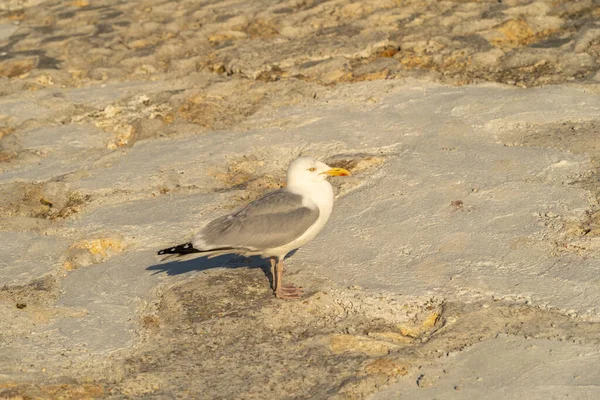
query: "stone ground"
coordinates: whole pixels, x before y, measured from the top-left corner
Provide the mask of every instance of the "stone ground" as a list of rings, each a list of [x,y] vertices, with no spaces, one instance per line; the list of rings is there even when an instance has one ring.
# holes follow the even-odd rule
[[[279,1],[91,1],[6,0],[0,6],[0,326],[0,398],[353,398],[599,398],[600,368],[597,364],[600,314],[600,170],[600,1]],[[277,302],[268,289],[269,275],[262,260],[228,257],[158,265],[153,256],[157,249],[188,239],[201,224],[282,185],[287,163],[303,153],[352,170],[353,177],[333,180],[338,200],[330,223],[319,237],[287,260],[288,278],[306,287],[307,296],[299,302]]]

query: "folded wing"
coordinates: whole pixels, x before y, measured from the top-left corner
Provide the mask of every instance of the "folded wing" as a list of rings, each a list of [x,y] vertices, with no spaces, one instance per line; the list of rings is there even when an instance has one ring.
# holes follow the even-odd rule
[[[254,251],[278,247],[289,243],[303,235],[317,220],[319,216],[318,208],[304,205],[302,196],[289,192],[285,188],[271,193],[249,204],[242,209],[232,214],[221,217],[208,224],[192,241],[194,248],[204,251],[216,248],[240,248]]]

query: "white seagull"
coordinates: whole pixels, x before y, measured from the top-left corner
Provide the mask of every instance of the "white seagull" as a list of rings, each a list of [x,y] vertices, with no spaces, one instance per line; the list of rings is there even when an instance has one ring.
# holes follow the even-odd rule
[[[158,256],[165,256],[163,260],[175,257],[188,256],[183,259],[204,256],[212,257],[224,254],[237,254],[245,256],[257,255],[270,259],[274,295],[279,299],[299,299],[303,293],[302,289],[291,284],[282,284],[284,258],[291,251],[297,249],[316,237],[326,223],[332,212],[334,197],[332,185],[325,179],[330,176],[349,176],[349,172],[342,168],[332,168],[325,164],[310,157],[300,157],[291,163],[287,172],[287,183],[286,187],[270,193],[250,203],[243,208],[231,214],[220,217],[209,223],[189,242],[159,251]]]

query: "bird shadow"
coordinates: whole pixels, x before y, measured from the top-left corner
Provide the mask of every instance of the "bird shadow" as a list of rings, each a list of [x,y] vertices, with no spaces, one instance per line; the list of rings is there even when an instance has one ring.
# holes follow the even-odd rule
[[[269,260],[258,256],[245,257],[234,254],[227,254],[211,258],[205,257],[201,257],[189,260],[181,261],[174,260],[164,263],[155,264],[146,268],[149,271],[154,271],[153,275],[164,273],[169,276],[173,276],[188,273],[194,271],[204,271],[217,268],[239,268],[243,267],[254,268],[260,268],[267,278],[272,286],[273,284],[273,278],[271,274]],[[297,250],[294,250],[286,255],[286,258],[293,256]]]

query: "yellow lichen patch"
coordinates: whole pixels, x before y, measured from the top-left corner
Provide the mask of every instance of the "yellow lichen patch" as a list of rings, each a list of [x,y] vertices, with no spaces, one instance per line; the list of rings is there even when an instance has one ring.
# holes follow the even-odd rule
[[[38,77],[37,76],[36,82],[43,86],[50,86],[54,85],[54,82],[51,76],[46,74],[45,74]]]
[[[404,376],[408,374],[408,366],[401,364],[386,358],[381,358],[373,361],[366,365],[364,369],[364,373],[371,375],[384,375],[390,377]]]
[[[120,240],[112,238],[101,238],[103,239],[84,240],[74,244],[71,248],[87,249],[91,253],[94,255],[100,255],[104,257],[108,256],[111,253],[117,253],[122,252],[125,248],[125,246]]]
[[[376,57],[386,58],[390,58],[397,54],[399,50],[397,47],[391,46],[387,46],[381,49],[380,49],[375,53]]]
[[[413,327],[399,326],[400,333],[405,336],[408,337],[412,338],[416,338],[421,334],[422,330],[417,327]]]
[[[32,398],[39,399],[88,399],[101,398],[105,396],[105,390],[99,385],[86,383],[82,384],[75,383],[63,384],[41,385],[36,385],[8,382],[0,384],[0,391],[8,395],[1,398],[20,399],[28,399]]]
[[[0,162],[8,162],[12,160],[16,155],[15,153],[0,152]]]
[[[86,70],[73,68],[69,68],[71,69],[68,69],[68,73],[70,74],[72,78],[76,80],[80,80],[88,76],[88,71]]]
[[[534,32],[524,20],[509,20],[497,27],[497,30],[504,35],[504,39],[499,39],[492,43],[498,45],[503,45],[507,44],[513,46],[524,44],[534,35]]]
[[[424,55],[418,55],[413,53],[405,52],[398,52],[394,57],[401,63],[404,68],[409,69],[430,69],[434,67],[433,58],[432,56]]]
[[[89,6],[90,4],[89,0],[75,0],[71,2],[71,5],[75,7],[80,7],[80,8]]]
[[[176,115],[174,112],[170,112],[162,116],[163,121],[167,124],[172,124],[176,117]]]
[[[535,31],[524,19],[512,19],[496,26],[493,30],[486,33],[484,35],[492,45],[497,47],[512,48],[527,45],[546,37],[557,31],[558,27],[553,26],[548,29]]]
[[[428,316],[422,325],[424,328],[428,329],[434,327],[439,320],[441,314],[437,312],[434,312]]]
[[[412,338],[416,338],[420,336],[425,332],[429,330],[435,326],[441,317],[440,313],[436,311],[430,314],[419,324],[411,326],[402,325],[398,325],[398,329],[402,335]]]
[[[12,388],[20,386],[19,385],[19,384],[12,382],[6,382],[4,383],[0,383],[0,389],[8,389]]]
[[[106,146],[110,149],[114,149],[118,147],[124,147],[129,146],[133,144],[135,140],[135,129],[130,125],[119,126],[115,127],[117,134],[115,138]]]
[[[369,355],[383,355],[387,354],[392,350],[398,349],[398,345],[389,342],[372,339],[368,337],[343,334],[333,335],[330,338],[330,348],[332,352],[337,353],[352,352],[361,353]]]
[[[68,250],[66,260],[63,265],[64,270],[71,271],[82,267],[100,263],[105,261],[114,255],[123,251],[126,246],[120,239],[114,238],[101,238],[99,239],[91,239],[78,242],[72,245]]]
[[[65,261],[64,265],[63,263],[63,268],[67,271],[72,271],[78,268],[70,261]]]
[[[13,133],[15,129],[13,127],[3,126],[4,127],[0,127],[0,138],[9,134]]]

